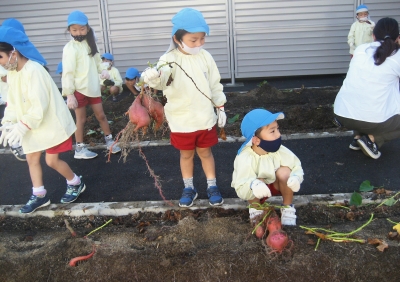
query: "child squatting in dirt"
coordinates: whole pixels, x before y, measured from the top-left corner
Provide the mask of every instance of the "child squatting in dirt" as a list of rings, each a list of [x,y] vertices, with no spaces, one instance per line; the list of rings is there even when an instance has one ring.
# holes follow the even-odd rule
[[[281,211],[281,221],[283,225],[296,225],[296,211],[292,203],[293,197],[293,192],[298,192],[303,181],[303,171],[300,160],[293,152],[281,144],[281,136],[278,125],[277,120],[284,118],[284,114],[280,112],[274,114],[264,109],[255,109],[246,114],[242,121],[241,128],[242,134],[246,139],[245,143],[241,146],[234,161],[234,168],[231,185],[236,191],[238,197],[248,201],[250,205],[264,202],[268,197],[280,195],[283,197],[283,201]],[[257,219],[264,211],[249,207],[250,223],[258,223]]]

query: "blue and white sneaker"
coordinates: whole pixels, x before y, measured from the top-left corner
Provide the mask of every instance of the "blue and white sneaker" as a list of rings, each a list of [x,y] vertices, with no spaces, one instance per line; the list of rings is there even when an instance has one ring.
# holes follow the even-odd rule
[[[224,201],[219,190],[217,186],[210,186],[207,190],[207,194],[209,198],[209,204],[212,206],[217,206],[222,205]]]
[[[110,138],[105,137],[105,139],[107,150],[110,150],[111,148],[111,153],[114,154],[121,152],[121,148],[119,147],[117,143],[115,145],[114,143],[115,141],[112,139],[108,139]]]
[[[182,207],[190,207],[192,206],[195,199],[197,198],[198,194],[195,188],[184,188],[183,191],[181,198],[179,202],[179,206]]]
[[[78,145],[75,150],[74,158],[77,159],[90,159],[94,158],[98,156],[98,154],[87,149],[86,146],[79,148],[78,149]]]
[[[63,197],[61,199],[61,203],[70,203],[75,201],[79,196],[79,195],[85,191],[86,187],[83,181],[81,179],[81,183],[78,185],[67,185],[67,190]]]
[[[47,195],[41,197],[33,195],[32,194],[29,200],[26,205],[22,207],[19,211],[21,213],[25,214],[29,214],[35,211],[36,209],[44,207],[50,205],[50,200]]]

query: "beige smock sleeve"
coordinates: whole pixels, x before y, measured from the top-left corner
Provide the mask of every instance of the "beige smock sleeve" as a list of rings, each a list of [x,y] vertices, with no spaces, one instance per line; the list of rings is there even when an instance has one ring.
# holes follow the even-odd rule
[[[119,92],[120,94],[123,90],[122,85],[123,81],[119,71],[117,68],[113,67],[109,70],[108,71],[110,76],[110,80],[112,80],[115,84],[113,85],[119,88]],[[104,85],[104,80],[106,79],[100,79],[100,84],[103,85]]]

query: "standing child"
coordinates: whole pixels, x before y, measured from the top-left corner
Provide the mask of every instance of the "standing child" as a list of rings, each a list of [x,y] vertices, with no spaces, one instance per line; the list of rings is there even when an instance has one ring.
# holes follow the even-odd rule
[[[62,77],[62,88],[63,96],[67,96],[67,104],[69,108],[75,110],[77,131],[76,129],[75,136],[76,145],[74,158],[79,159],[90,159],[95,158],[98,154],[88,150],[83,142],[84,126],[86,122],[86,106],[90,105],[105,135],[105,141],[108,149],[114,154],[122,150],[116,145],[113,146],[114,141],[110,129],[108,121],[104,113],[101,97],[99,74],[101,72],[101,78],[109,78],[109,74],[102,66],[93,31],[89,25],[87,16],[80,11],[72,11],[68,17],[68,29],[73,39],[66,44],[63,50],[63,55],[62,64],[63,68]]]
[[[248,201],[250,205],[265,201],[265,199],[274,195],[281,195],[283,199],[281,213],[281,221],[283,225],[296,225],[296,211],[292,203],[293,197],[293,192],[298,192],[303,179],[303,170],[300,161],[294,153],[281,144],[281,136],[278,125],[277,120],[285,118],[283,113],[277,113],[273,114],[266,110],[262,109],[255,109],[246,114],[242,121],[241,128],[242,133],[246,140],[239,150],[234,162],[234,166],[233,179],[231,185],[236,191],[238,197]],[[256,218],[264,211],[253,208],[249,208],[250,222],[255,223]]]
[[[165,106],[165,114],[171,130],[170,139],[172,145],[180,151],[180,166],[184,184],[183,193],[178,206],[185,207],[191,207],[198,194],[193,184],[194,155],[196,151],[201,161],[207,180],[207,193],[210,205],[214,206],[223,204],[223,199],[216,184],[215,163],[211,148],[218,143],[218,138],[216,126],[217,116],[214,111],[217,107],[219,127],[223,127],[226,121],[226,117],[223,106],[226,100],[222,85],[220,81],[221,77],[213,57],[202,48],[205,41],[205,37],[209,32],[209,28],[200,12],[190,8],[184,8],[172,18],[173,27],[171,45],[168,51],[160,59],[158,65],[160,72],[155,69],[146,69],[142,75],[146,84],[155,89],[162,90],[168,101]],[[166,62],[179,64],[183,69],[174,64],[165,65]]]
[[[122,79],[118,69],[113,66],[113,64],[114,58],[112,54],[108,53],[103,53],[102,58],[103,66],[106,68],[108,72],[110,77],[107,79],[101,79],[100,83],[101,85],[101,91],[107,95],[112,95],[112,98],[115,103],[117,100],[116,96],[121,93],[122,93],[123,90],[122,85]]]
[[[350,47],[350,52],[352,58],[353,56],[354,50],[361,44],[373,42],[372,34],[375,23],[369,18],[369,14],[368,9],[366,5],[359,5],[356,10],[356,15],[357,21],[352,24],[350,31],[348,35],[348,43]]]
[[[30,213],[39,208],[49,205],[50,201],[44,188],[40,161],[42,150],[46,150],[45,158],[47,165],[59,172],[67,180],[67,190],[60,203],[69,203],[75,201],[80,194],[84,191],[86,187],[82,180],[73,172],[67,163],[59,159],[59,153],[70,151],[72,147],[72,135],[76,128],[73,119],[60,94],[58,89],[50,75],[38,61],[44,64],[39,53],[24,33],[14,28],[2,26],[0,30],[0,63],[8,72],[8,81],[9,89],[7,105],[2,123],[0,141],[4,145],[18,143],[25,151],[30,174],[33,186],[33,193],[26,205],[20,209],[20,213]]]

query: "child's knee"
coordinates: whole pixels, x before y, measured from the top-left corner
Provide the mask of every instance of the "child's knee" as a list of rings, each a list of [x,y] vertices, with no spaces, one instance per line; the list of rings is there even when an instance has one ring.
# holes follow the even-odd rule
[[[276,172],[276,176],[277,180],[286,182],[290,176],[291,170],[287,167],[280,167]]]

